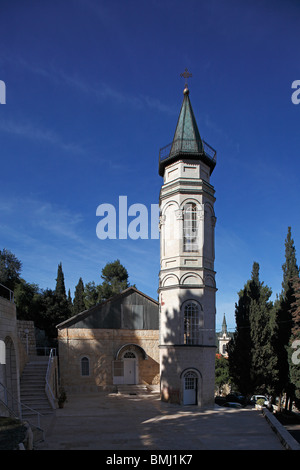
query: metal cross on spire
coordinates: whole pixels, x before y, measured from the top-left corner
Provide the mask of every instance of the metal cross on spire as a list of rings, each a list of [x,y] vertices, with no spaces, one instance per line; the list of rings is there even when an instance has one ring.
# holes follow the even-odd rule
[[[192,74],[188,72],[188,71],[187,67],[184,72],[179,75],[184,78],[185,78],[185,84],[186,88],[188,86],[187,79],[193,76],[192,75]]]

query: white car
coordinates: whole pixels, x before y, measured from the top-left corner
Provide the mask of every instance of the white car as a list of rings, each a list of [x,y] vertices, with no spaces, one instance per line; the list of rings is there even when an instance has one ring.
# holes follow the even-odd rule
[[[264,400],[264,406],[269,406],[270,404],[270,403],[266,396],[260,395],[253,395],[250,400],[250,404],[251,403],[255,405],[257,402],[257,400],[262,399]]]

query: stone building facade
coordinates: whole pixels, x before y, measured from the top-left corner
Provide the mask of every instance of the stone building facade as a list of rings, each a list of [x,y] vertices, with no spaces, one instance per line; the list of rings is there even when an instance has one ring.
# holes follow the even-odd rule
[[[158,339],[159,335],[158,318],[158,302],[134,288],[130,287],[118,295],[77,315],[58,325],[58,341],[61,385],[68,391],[72,393],[102,390],[115,391],[119,385],[128,384],[145,384],[151,386],[159,384],[159,356]]]

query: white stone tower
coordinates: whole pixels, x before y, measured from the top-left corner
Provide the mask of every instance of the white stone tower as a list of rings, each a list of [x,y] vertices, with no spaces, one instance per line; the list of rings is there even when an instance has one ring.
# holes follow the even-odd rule
[[[210,182],[210,177],[216,164],[216,152],[201,139],[189,97],[189,91],[186,84],[184,91],[184,97],[173,141],[170,145],[160,150],[159,165],[159,173],[164,179],[160,194],[160,263],[159,290],[160,316],[160,355],[161,399],[175,403],[192,404],[209,407],[214,401],[215,358],[216,351],[215,322],[215,298],[216,290],[214,264],[214,229],[216,221],[214,210],[215,192]]]

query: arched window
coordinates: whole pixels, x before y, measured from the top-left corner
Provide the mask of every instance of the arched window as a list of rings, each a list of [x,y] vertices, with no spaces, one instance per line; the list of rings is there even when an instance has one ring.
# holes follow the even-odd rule
[[[195,372],[189,371],[184,375],[185,385],[185,389],[188,390],[195,389],[196,387],[197,380],[197,376]]]
[[[184,344],[191,345],[200,344],[200,316],[199,307],[196,302],[190,302],[184,305],[184,311],[184,336],[183,340]]]
[[[87,357],[83,357],[81,360],[81,375],[84,376],[88,376],[90,375],[89,358]]]
[[[183,248],[184,252],[193,252],[198,251],[198,245],[197,241],[198,235],[197,210],[196,203],[188,203],[184,206],[183,217]]]
[[[126,358],[135,359],[136,357],[134,353],[130,351],[126,351],[123,357],[124,358]]]

